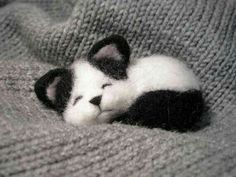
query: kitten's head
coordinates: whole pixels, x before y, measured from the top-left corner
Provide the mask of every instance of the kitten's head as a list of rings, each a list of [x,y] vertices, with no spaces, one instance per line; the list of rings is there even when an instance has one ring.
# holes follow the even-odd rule
[[[129,95],[133,93],[128,91],[128,86],[125,81],[127,78],[127,68],[129,64],[130,50],[128,43],[123,37],[117,35],[113,35],[96,43],[89,52],[87,58],[82,59],[75,61],[69,68],[61,68],[52,70],[47,73],[38,80],[35,85],[35,91],[37,96],[42,103],[48,107],[55,110],[59,113],[63,115],[64,119],[68,122],[79,125],[82,124],[91,124],[109,122],[114,118],[125,112],[128,108],[128,104],[123,95]]]

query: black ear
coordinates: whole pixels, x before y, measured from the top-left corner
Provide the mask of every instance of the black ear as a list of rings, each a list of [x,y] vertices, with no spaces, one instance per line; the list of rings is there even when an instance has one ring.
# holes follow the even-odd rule
[[[130,50],[129,46],[127,42],[122,36],[118,35],[112,35],[94,44],[94,46],[93,46],[88,54],[88,57],[89,59],[98,60],[108,59],[118,61],[122,61],[128,64],[130,55]]]
[[[59,112],[63,111],[69,98],[72,86],[72,76],[71,72],[67,69],[63,68],[59,68],[57,69],[51,70],[40,78],[35,84],[34,89],[37,96],[40,101],[45,105],[50,108],[54,109]]]
[[[90,62],[100,69],[106,74],[110,75],[116,79],[124,79],[126,76],[126,69],[129,63],[130,53],[130,48],[127,42],[122,36],[116,35],[112,35],[96,43],[91,49],[88,54],[88,58],[89,62]]]

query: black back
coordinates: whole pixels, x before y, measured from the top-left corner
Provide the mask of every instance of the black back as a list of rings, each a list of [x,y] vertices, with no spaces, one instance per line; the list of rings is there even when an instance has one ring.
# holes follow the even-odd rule
[[[157,128],[155,127],[163,128],[168,130],[172,130],[185,131],[190,130],[198,122],[199,122],[203,111],[203,107],[204,103],[201,91],[197,90],[190,90],[185,92],[181,92],[168,90],[160,90],[158,91],[154,91],[146,93],[139,97],[124,116],[119,117],[116,121],[119,121],[123,123],[128,124],[142,126],[150,128]]]

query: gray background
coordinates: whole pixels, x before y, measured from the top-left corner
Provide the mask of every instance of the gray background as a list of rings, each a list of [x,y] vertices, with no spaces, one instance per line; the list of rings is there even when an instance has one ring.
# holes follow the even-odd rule
[[[106,0],[53,0],[49,1],[45,0],[18,1],[0,0],[0,176],[164,176],[236,176],[236,60],[236,2],[232,0]],[[157,53],[174,56],[186,61],[188,65],[201,80],[204,96],[208,110],[199,126],[200,130],[183,134],[156,129],[151,130],[119,124],[75,127],[64,123],[57,114],[44,108],[37,99],[33,91],[33,86],[36,80],[50,69],[60,66],[66,66],[76,59],[85,56],[90,48],[97,40],[114,33],[122,35],[128,40],[132,49],[132,59]]]

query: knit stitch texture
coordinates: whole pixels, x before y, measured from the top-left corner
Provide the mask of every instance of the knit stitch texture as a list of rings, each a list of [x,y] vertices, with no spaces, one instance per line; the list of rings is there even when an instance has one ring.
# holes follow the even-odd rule
[[[0,176],[119,176],[204,176],[236,176],[236,8],[236,0],[230,0],[69,0],[0,0]],[[150,130],[138,127],[118,124],[75,127],[66,123],[54,112],[47,109],[40,104],[33,90],[33,86],[36,80],[50,69],[60,66],[66,66],[74,60],[85,56],[95,42],[112,34],[121,34],[128,40],[132,49],[132,58],[157,54],[170,55],[184,60],[200,79],[207,107],[207,111],[198,131],[184,133],[172,132],[159,129]]]

